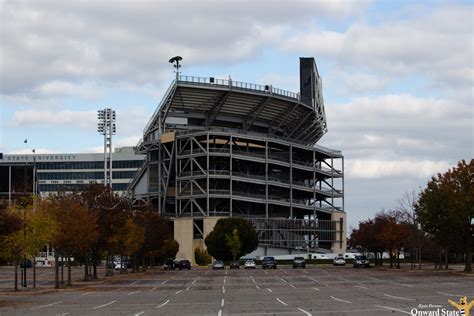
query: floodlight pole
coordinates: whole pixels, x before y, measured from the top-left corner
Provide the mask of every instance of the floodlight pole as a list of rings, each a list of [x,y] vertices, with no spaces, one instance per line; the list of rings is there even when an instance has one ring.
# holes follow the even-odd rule
[[[112,190],[112,149],[112,137],[116,132],[116,115],[115,111],[109,108],[105,108],[104,110],[98,110],[98,132],[104,136],[104,186],[109,186]]]
[[[170,59],[169,62],[173,64],[174,68],[176,68],[176,83],[178,83],[179,79],[179,72],[180,66],[181,68],[180,62],[182,59],[182,57],[180,56],[175,56]]]

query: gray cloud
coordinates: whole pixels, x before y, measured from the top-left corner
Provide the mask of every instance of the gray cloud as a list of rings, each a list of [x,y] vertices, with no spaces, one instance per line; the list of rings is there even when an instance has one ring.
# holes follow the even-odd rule
[[[365,3],[350,2],[346,3],[329,1],[264,2],[246,1],[224,2],[218,5],[213,1],[175,1],[171,2],[157,1],[114,1],[113,5],[108,1],[97,1],[92,4],[87,1],[7,1],[2,4],[2,27],[0,31],[2,54],[0,61],[1,92],[7,94],[28,92],[51,81],[96,80],[111,82],[131,81],[137,84],[153,82],[161,77],[170,56],[179,53],[186,56],[189,62],[196,65],[218,61],[232,63],[254,56],[260,48],[279,39],[281,32],[290,26],[297,27],[310,23],[314,17],[321,16],[326,18],[341,19],[361,12]]]

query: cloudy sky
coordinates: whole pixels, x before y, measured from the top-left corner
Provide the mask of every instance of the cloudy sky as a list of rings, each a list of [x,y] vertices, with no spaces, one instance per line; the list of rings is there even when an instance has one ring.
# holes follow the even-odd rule
[[[176,55],[183,56],[182,74],[226,78],[231,75],[234,80],[265,84],[297,92],[298,86],[299,56],[314,56],[321,74],[329,131],[318,144],[343,151],[345,157],[346,209],[351,227],[380,210],[395,208],[404,194],[423,187],[432,175],[446,170],[460,160],[474,158],[474,104],[473,93],[474,7],[470,1],[237,1],[93,1],[4,1],[0,2],[1,21],[0,78],[1,100],[0,153],[29,153],[34,148],[41,153],[101,151],[103,139],[96,131],[96,110],[112,106],[117,112],[118,129],[115,146],[135,145],[140,138],[144,127],[174,76],[169,58]]]

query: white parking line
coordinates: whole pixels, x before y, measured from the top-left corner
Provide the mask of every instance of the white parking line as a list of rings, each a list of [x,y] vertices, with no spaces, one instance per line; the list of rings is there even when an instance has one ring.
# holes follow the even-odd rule
[[[80,295],[83,296],[88,295],[94,292],[86,292]]]
[[[293,284],[289,284],[292,288],[296,288]]]
[[[352,302],[344,300],[331,296],[330,296],[331,298],[337,301],[344,302],[342,303],[352,304]]]
[[[286,280],[280,277],[279,277],[284,283],[288,283]]]
[[[312,314],[300,308],[296,308],[299,310],[309,316],[312,316]]]
[[[136,291],[128,293],[128,295],[131,295],[136,294],[142,292],[140,291]]]
[[[218,312],[218,316],[221,316],[222,314],[222,310],[219,310]]]
[[[253,283],[256,283],[255,278],[254,280],[253,276],[250,277]]]
[[[169,303],[170,300],[168,299],[167,301],[161,304],[156,307],[157,309],[162,307]]]
[[[92,307],[93,310],[105,307],[113,304],[117,302],[115,301],[115,300],[108,303],[94,307],[93,309]]]
[[[194,285],[196,283],[197,279],[193,280],[194,281],[190,284]]]
[[[29,308],[32,310],[38,309],[51,306],[59,304],[63,302],[64,301],[57,301],[59,302],[50,303],[52,304],[43,305],[35,307]]]
[[[221,307],[224,307],[225,302],[223,298],[221,301]]]
[[[264,270],[263,272],[266,274],[268,274],[268,272]]]
[[[175,295],[176,295],[182,292],[184,290],[180,290],[176,292]]]
[[[318,288],[312,287],[312,289],[317,290],[315,291],[320,291]]]
[[[453,296],[462,297],[465,295],[448,294],[450,293],[441,292],[437,292],[435,293],[440,294],[448,296]]]
[[[161,283],[163,285],[169,281],[167,280],[166,280]]]
[[[367,287],[360,285],[354,285],[354,287],[360,287],[358,288],[369,289]]]
[[[133,285],[139,282],[139,280],[137,280],[131,283],[129,284],[132,285]]]
[[[384,294],[384,296],[397,299],[410,301],[414,301],[416,299],[408,298],[400,297],[387,294]]]
[[[413,285],[405,284],[404,284],[393,282],[393,284],[402,286],[407,287],[413,288],[414,286]]]
[[[280,302],[282,304],[286,306],[289,305],[278,298],[275,299]]]
[[[225,293],[225,288],[226,287],[222,286],[222,291],[224,295]]]
[[[320,282],[316,279],[310,277],[309,279],[312,281],[317,282],[315,283],[319,283]]]
[[[260,289],[260,288],[257,284],[256,287],[259,291]]]
[[[148,291],[154,291],[157,287],[156,286],[154,287],[150,290]]]
[[[189,285],[186,289],[187,292],[190,288],[190,287]]]
[[[411,313],[406,311],[391,307],[379,305],[375,305],[373,306],[378,307],[391,310],[393,311],[397,311],[402,313],[411,315]]]
[[[309,273],[305,270],[302,270],[303,273],[307,274]]]
[[[142,312],[140,312],[133,315],[135,316],[139,316],[145,313],[143,310]]]
[[[272,292],[272,289],[268,288],[266,289],[270,292]]]

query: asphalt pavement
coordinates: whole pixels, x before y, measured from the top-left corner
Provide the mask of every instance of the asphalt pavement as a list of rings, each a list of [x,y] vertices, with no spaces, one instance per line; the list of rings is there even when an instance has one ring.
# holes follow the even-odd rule
[[[254,270],[213,270],[205,268],[194,268],[189,271],[185,270],[165,271],[158,269],[143,273],[120,275],[89,283],[82,282],[71,288],[53,290],[52,269],[39,270],[39,290],[16,293],[6,291],[7,286],[11,287],[12,270],[0,268],[0,315],[187,315],[388,315],[405,314],[412,315],[414,311],[429,311],[439,309],[453,312],[454,308],[448,303],[448,299],[459,301],[460,297],[467,296],[469,300],[474,298],[474,277],[459,273],[432,271],[402,271],[373,268],[366,269],[362,268],[322,266],[308,266],[304,269],[293,269],[289,266],[280,266],[274,270],[263,270],[259,267]],[[82,270],[74,269],[74,278],[80,278]]]

